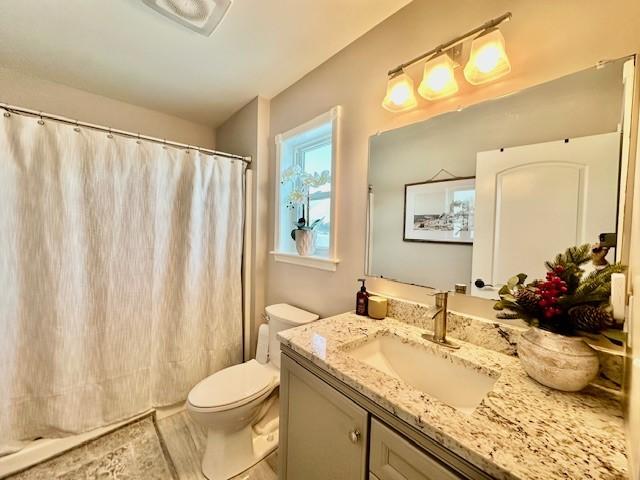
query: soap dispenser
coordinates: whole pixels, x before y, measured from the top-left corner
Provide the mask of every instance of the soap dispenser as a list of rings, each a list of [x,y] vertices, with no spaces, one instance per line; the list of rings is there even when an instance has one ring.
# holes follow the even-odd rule
[[[368,316],[368,302],[369,294],[366,289],[365,284],[365,278],[359,278],[358,281],[363,283],[356,297],[356,315]]]

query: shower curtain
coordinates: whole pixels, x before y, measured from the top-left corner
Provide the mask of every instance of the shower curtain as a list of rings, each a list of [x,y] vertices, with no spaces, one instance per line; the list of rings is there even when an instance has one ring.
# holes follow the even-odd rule
[[[242,306],[241,264],[243,239],[244,163],[67,125],[14,114],[0,118],[0,450],[14,440],[76,433],[124,419],[151,408],[183,401],[194,384],[213,372],[242,360]]]

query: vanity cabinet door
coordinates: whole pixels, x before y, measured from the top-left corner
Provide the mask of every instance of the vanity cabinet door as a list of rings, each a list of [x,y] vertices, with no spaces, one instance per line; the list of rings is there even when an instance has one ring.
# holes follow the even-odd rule
[[[368,413],[353,402],[283,354],[281,366],[280,407],[280,480],[365,480],[367,473],[366,455],[368,436]]]
[[[370,467],[371,474],[370,479],[389,480],[460,480],[464,477],[459,476],[429,455],[413,445],[403,437],[391,430],[376,419],[372,419],[371,423],[370,446]]]

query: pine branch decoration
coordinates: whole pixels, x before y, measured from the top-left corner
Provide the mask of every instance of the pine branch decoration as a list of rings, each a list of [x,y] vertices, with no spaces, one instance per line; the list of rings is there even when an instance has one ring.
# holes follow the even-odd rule
[[[544,262],[548,272],[545,280],[538,280],[525,284],[526,275],[520,274],[510,279],[499,291],[500,300],[494,305],[494,309],[499,311],[496,317],[504,319],[522,319],[533,325],[560,333],[573,334],[577,330],[598,331],[612,326],[605,319],[611,293],[611,274],[625,271],[626,267],[619,263],[607,265],[600,269],[595,269],[585,276],[585,267],[593,258],[592,245],[585,244],[568,248],[565,252],[559,254],[551,261]]]
[[[610,287],[611,275],[614,273],[621,273],[625,271],[625,267],[618,263],[619,264],[607,265],[602,269],[593,271],[584,278],[579,286],[576,290],[575,294],[578,295],[588,294],[594,292],[603,287],[607,287],[608,293],[610,293]]]
[[[548,261],[545,264],[548,271],[552,272],[563,271],[558,275],[567,283],[568,293],[573,293],[578,287],[584,271],[582,266],[590,261],[592,257],[591,244],[585,244],[583,245],[570,247],[563,253],[558,254],[552,262]]]

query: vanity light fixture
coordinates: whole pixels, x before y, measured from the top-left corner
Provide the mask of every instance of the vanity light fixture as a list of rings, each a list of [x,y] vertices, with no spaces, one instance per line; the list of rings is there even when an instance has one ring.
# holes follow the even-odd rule
[[[475,85],[486,83],[499,78],[507,74],[511,71],[511,66],[505,48],[505,43],[504,38],[499,29],[493,28],[483,33],[472,41],[470,57],[464,69],[464,76],[470,84]]]
[[[400,112],[414,108],[418,104],[414,92],[414,83],[411,77],[406,74],[402,69],[389,77],[387,87],[386,95],[382,103],[384,108],[392,112]]]
[[[418,93],[424,98],[428,100],[434,100],[446,97],[454,94],[460,89],[455,78],[454,69],[456,65],[447,52],[436,55],[425,63],[423,78],[418,88]]]
[[[435,100],[455,94],[459,88],[454,73],[455,63],[450,54],[455,47],[461,47],[464,42],[475,35],[479,35],[472,42],[470,57],[464,69],[464,76],[471,85],[477,85],[497,79],[509,73],[511,68],[506,52],[504,37],[498,28],[500,24],[511,19],[512,14],[508,12],[485,23],[389,71],[386,95],[382,103],[383,107],[392,112],[401,112],[413,108],[417,105],[412,78],[406,73],[405,69],[422,61],[428,59],[424,67],[424,75],[418,89],[419,94],[427,100]]]

